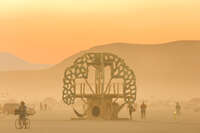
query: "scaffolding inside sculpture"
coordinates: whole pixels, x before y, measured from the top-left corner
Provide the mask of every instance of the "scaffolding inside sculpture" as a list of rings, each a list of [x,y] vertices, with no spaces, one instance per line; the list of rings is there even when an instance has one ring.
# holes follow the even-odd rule
[[[79,113],[74,107],[74,112],[79,118],[90,119],[116,120],[120,118],[118,118],[118,114],[123,107],[127,104],[133,104],[136,99],[136,80],[135,75],[132,69],[131,69],[125,64],[124,60],[113,54],[109,53],[87,53],[75,60],[72,66],[66,69],[64,76],[64,80],[63,100],[67,105],[71,105],[75,104],[75,99],[81,99],[83,103],[87,106],[83,114]],[[124,99],[122,104],[119,101],[119,99]]]

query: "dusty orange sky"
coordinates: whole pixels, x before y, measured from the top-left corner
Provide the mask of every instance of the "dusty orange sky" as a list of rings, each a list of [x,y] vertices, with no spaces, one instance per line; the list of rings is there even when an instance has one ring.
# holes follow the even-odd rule
[[[67,57],[81,50],[87,49],[93,46],[114,42],[145,43],[158,43],[179,40],[200,40],[200,0],[133,0],[5,0],[0,2],[0,52],[8,52],[13,54],[33,63],[57,63]]]

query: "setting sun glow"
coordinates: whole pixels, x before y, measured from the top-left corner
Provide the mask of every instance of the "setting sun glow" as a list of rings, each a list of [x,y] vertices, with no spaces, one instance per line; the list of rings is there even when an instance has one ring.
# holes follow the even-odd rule
[[[57,63],[65,58],[85,49],[98,45],[115,42],[139,43],[152,44],[178,40],[200,40],[200,1],[196,0],[169,0],[165,1],[161,0],[2,0],[0,3],[0,52],[10,52],[24,59],[34,63]]]

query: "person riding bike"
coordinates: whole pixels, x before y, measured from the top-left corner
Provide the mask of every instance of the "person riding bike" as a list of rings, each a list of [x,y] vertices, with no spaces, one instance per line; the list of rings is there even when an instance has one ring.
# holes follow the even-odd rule
[[[22,127],[27,128],[26,125],[27,127],[26,121],[27,117],[26,119],[27,113],[27,108],[24,101],[23,100],[20,104],[18,111],[17,109],[17,113],[19,116],[19,123],[21,126],[21,128],[24,128]]]

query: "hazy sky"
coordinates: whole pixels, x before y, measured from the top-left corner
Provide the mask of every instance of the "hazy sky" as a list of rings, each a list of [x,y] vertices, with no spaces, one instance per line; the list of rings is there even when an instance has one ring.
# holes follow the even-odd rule
[[[177,40],[200,40],[200,0],[0,0],[0,52],[8,52],[34,63],[57,63],[67,57],[77,52],[91,47],[97,45],[115,42],[144,43],[158,43]]]

